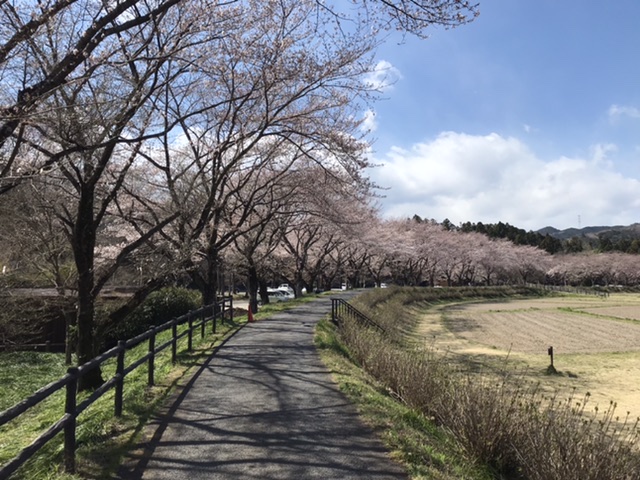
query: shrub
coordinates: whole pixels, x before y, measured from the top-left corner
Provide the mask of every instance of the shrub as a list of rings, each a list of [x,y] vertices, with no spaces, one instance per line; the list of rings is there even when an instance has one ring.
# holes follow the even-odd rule
[[[120,323],[109,328],[104,336],[104,344],[108,347],[114,345],[117,341],[131,338],[147,330],[153,326],[160,325],[172,319],[187,313],[191,310],[197,309],[201,304],[201,296],[198,291],[177,287],[166,287],[150,294],[139,306]]]

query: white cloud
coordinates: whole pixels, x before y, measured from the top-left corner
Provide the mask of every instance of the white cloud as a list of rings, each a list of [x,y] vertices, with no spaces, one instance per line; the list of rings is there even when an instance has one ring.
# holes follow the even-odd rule
[[[613,163],[610,159],[610,154],[616,153],[618,151],[618,147],[614,144],[595,144],[590,149],[592,157],[592,161],[596,164],[605,165],[603,166],[612,167]]]
[[[494,223],[501,221],[526,229],[537,229],[549,225],[562,229],[577,225],[577,217],[581,215],[583,225],[631,224],[640,221],[640,180],[626,177],[612,169],[608,156],[616,151],[614,144],[592,146],[590,158],[561,157],[547,161],[540,159],[519,139],[507,138],[494,133],[482,136],[445,132],[429,142],[415,144],[409,149],[393,148],[382,160],[374,159],[382,166],[372,171],[372,178],[383,187],[390,187],[382,204],[386,216],[410,217],[416,214],[441,221],[446,217],[456,224],[465,221]]]
[[[389,62],[385,60],[381,60],[376,65],[373,71],[371,72],[365,77],[364,82],[369,88],[383,92],[391,90],[394,84],[402,78],[400,71]]]
[[[368,109],[364,114],[362,123],[360,128],[365,132],[373,132],[377,129],[378,125],[376,119],[376,113],[374,110]]]
[[[640,119],[640,108],[635,107],[631,106],[620,106],[615,104],[610,107],[608,112],[609,118],[613,121],[623,116],[632,118],[636,119]]]

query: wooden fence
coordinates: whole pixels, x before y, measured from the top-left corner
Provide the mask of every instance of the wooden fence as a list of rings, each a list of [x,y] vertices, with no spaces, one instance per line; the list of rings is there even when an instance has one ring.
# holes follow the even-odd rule
[[[60,390],[66,389],[64,415],[15,457],[0,468],[0,480],[5,480],[36,453],[59,432],[64,431],[64,462],[65,470],[70,473],[75,473],[76,429],[76,418],[99,398],[111,389],[115,389],[114,412],[115,416],[122,416],[124,389],[124,378],[133,371],[144,364],[148,365],[148,386],[154,385],[154,363],[156,355],[170,347],[172,362],[176,363],[178,340],[187,335],[187,350],[191,351],[194,331],[200,329],[201,336],[204,337],[206,325],[211,320],[212,333],[216,333],[217,318],[224,319],[226,314],[233,321],[233,301],[231,297],[225,297],[214,304],[208,305],[158,326],[152,328],[142,334],[128,340],[121,340],[118,345],[79,367],[71,367],[63,377],[45,386],[23,401],[0,413],[0,426],[8,423]],[[100,366],[108,360],[116,357],[116,371],[114,376],[108,380],[81,402],[77,402],[77,390],[78,380],[88,372]],[[148,340],[148,353],[125,367],[125,353],[138,345]],[[156,346],[157,334],[171,329],[172,334],[170,340]],[[178,334],[178,327],[186,324],[188,328]]]

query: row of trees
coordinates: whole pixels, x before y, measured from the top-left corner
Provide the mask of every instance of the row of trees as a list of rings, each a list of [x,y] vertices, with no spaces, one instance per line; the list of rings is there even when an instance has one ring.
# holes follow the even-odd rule
[[[413,220],[382,220],[374,210],[363,208],[356,210],[350,205],[336,218],[309,217],[299,216],[291,223],[272,224],[268,240],[264,240],[254,252],[261,252],[250,261],[242,255],[244,248],[236,249],[247,239],[241,238],[236,243],[236,247],[225,251],[226,260],[234,271],[247,273],[247,265],[251,265],[251,276],[258,285],[276,284],[288,280],[300,294],[302,287],[327,289],[345,283],[355,286],[372,286],[384,283],[420,286],[452,286],[539,283],[580,286],[637,285],[640,281],[640,258],[634,255],[616,252],[604,253],[550,254],[537,247],[518,245],[506,239],[491,238],[484,234],[449,229],[435,222],[417,222]]]
[[[178,276],[188,276],[209,303],[215,296],[222,253],[234,247],[255,279],[261,256],[268,257],[272,237],[322,220],[339,217],[339,205],[352,205],[352,211],[365,207],[372,188],[365,176],[367,144],[359,119],[377,92],[367,76],[375,71],[374,52],[385,31],[396,28],[422,37],[428,25],[456,26],[474,19],[478,7],[461,0],[380,1],[361,0],[345,5],[309,0],[118,0],[104,3],[91,0],[11,0],[0,3],[0,226],[3,267],[29,263],[46,272],[61,292],[72,285],[77,296],[77,351],[79,364],[95,356],[94,325],[96,297],[123,267],[138,272],[145,283],[127,305],[112,315],[114,323],[125,316],[146,294]],[[83,389],[101,382],[99,372],[83,378]],[[292,251],[306,247],[292,242],[287,247]],[[298,269],[306,268],[307,259],[301,259]]]

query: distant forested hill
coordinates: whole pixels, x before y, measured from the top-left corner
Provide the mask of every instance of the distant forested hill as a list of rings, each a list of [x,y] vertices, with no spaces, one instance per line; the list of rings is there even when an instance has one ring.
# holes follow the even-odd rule
[[[505,238],[519,245],[531,245],[542,249],[552,254],[561,253],[576,253],[584,251],[595,251],[599,252],[616,251],[635,254],[640,253],[640,223],[633,224],[628,226],[595,226],[580,228],[571,228],[562,230],[549,226],[536,231],[526,230],[501,222],[492,224],[465,222],[457,226],[446,218],[441,224],[446,230],[457,230],[465,232],[473,231],[483,233],[492,238]],[[415,214],[413,221],[434,221],[432,220],[423,220]]]
[[[546,227],[538,231],[538,233],[551,236],[564,242],[574,239],[580,239],[583,244],[587,245],[592,249],[600,251],[620,251],[630,253],[639,253],[640,247],[640,224],[636,223],[628,226],[599,226],[585,227],[580,229],[572,228],[561,230],[556,229],[552,227]]]

